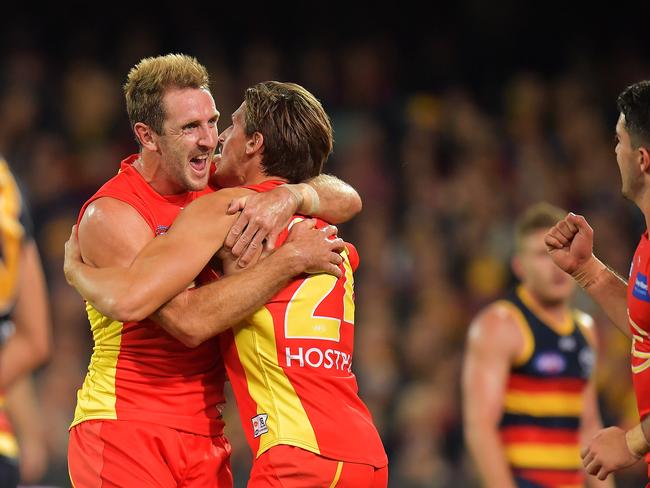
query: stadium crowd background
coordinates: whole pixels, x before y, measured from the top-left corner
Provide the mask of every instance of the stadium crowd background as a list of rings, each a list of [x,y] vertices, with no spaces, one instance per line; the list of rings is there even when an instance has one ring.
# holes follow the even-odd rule
[[[66,283],[61,272],[63,247],[82,203],[118,169],[119,161],[136,149],[128,124],[120,87],[129,68],[144,56],[172,52],[192,54],[208,67],[223,129],[248,84],[269,79],[299,82],[318,96],[333,120],[336,151],[325,169],[353,185],[363,197],[364,212],[341,229],[340,235],[357,245],[362,261],[357,280],[357,322],[354,364],[363,398],[372,410],[391,460],[391,486],[403,488],[477,486],[462,440],[459,383],[464,336],[471,316],[514,284],[509,267],[514,217],[527,205],[543,199],[585,215],[596,230],[596,254],[625,277],[643,222],[640,212],[620,196],[620,182],[614,151],[615,97],[627,84],[650,77],[650,58],[642,36],[640,14],[618,12],[626,21],[618,23],[604,6],[575,19],[503,1],[503,8],[484,12],[481,3],[467,0],[443,7],[431,18],[383,14],[379,20],[357,13],[327,10],[303,21],[291,7],[276,8],[270,16],[242,11],[234,16],[159,3],[152,12],[95,13],[74,21],[44,10],[38,19],[15,14],[0,34],[0,149],[27,189],[48,281],[54,324],[54,346],[51,362],[36,375],[51,464],[43,483],[67,487],[66,448],[76,391],[83,381],[92,342],[81,299]],[[599,385],[604,424],[630,425],[637,419],[630,384],[629,345],[584,296],[577,296],[579,306],[595,315],[600,326]],[[250,458],[232,404],[228,412],[236,480],[243,486]],[[641,465],[618,477],[618,486],[639,486],[645,470]]]

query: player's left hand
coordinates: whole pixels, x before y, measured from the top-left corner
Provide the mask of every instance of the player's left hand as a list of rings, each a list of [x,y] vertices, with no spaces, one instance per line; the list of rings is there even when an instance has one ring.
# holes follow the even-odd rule
[[[633,454],[628,448],[625,436],[625,431],[617,427],[609,427],[599,431],[585,448],[582,449],[581,454],[583,465],[587,473],[595,476],[600,480],[605,480],[609,474],[636,463],[640,458]]]
[[[237,198],[232,201],[228,209],[228,215],[241,211],[240,215],[231,228],[224,243],[224,247],[230,250],[235,257],[239,257],[239,266],[246,267],[259,253],[260,247],[264,244],[267,251],[272,250],[277,239],[297,210],[299,203],[290,190],[280,186],[270,191]]]
[[[69,239],[65,242],[64,264],[63,269],[67,281],[70,285],[74,286],[75,265],[83,263],[76,230],[77,226],[73,225]]]

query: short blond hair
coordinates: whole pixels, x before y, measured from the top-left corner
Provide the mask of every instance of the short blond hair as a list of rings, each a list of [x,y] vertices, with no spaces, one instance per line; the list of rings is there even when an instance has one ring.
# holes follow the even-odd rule
[[[163,99],[166,90],[170,88],[193,88],[209,90],[209,77],[206,69],[196,58],[181,54],[169,54],[161,56],[144,58],[129,71],[126,82],[123,87],[125,96],[128,116],[132,129],[137,122],[145,123],[158,134],[162,134],[165,115]]]
[[[539,230],[549,229],[554,226],[566,216],[567,212],[559,207],[550,204],[546,202],[539,202],[527,208],[520,216],[517,220],[515,226],[515,248],[517,252],[521,251],[522,245],[522,240],[529,235]]]

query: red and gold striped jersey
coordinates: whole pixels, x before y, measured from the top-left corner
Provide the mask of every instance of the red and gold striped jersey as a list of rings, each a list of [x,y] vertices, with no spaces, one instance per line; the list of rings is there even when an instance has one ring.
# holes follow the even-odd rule
[[[632,261],[628,283],[627,300],[630,329],[632,333],[633,341],[631,357],[631,367],[633,375],[633,384],[640,418],[644,419],[650,412],[650,294],[648,288],[648,276],[650,272],[650,243],[647,230],[641,237]],[[650,454],[645,457],[649,465],[647,474],[650,478]]]
[[[520,287],[508,299],[501,302],[512,310],[523,333],[526,345],[523,353],[511,370],[505,393],[503,416],[500,425],[500,431],[507,458],[515,477],[537,486],[560,487],[581,487],[585,483],[580,455],[579,432],[584,400],[584,392],[592,372],[594,360],[593,351],[581,329],[592,318],[581,312],[575,311],[560,328],[553,328],[544,322],[535,311],[535,305],[524,288]]]
[[[86,378],[77,396],[77,403],[73,425],[92,419],[115,419],[147,421],[202,435],[219,435],[222,431],[221,407],[224,402],[223,388],[225,375],[216,337],[195,348],[188,348],[151,320],[123,323],[104,316],[87,303],[87,310],[94,341],[94,348]],[[208,190],[169,196],[159,195],[132,166],[138,156],[132,156],[122,162],[120,173],[105,184],[81,209],[79,220],[90,203],[102,197],[110,197],[126,202],[139,212],[149,225],[154,236],[165,233],[183,207]]]
[[[239,410],[240,416],[250,447],[256,457],[275,445],[292,445],[332,459],[381,467],[387,465],[387,458],[380,438],[367,408],[358,396],[358,386],[352,370],[354,331],[354,291],[353,272],[358,265],[359,258],[355,248],[348,244],[343,254],[342,279],[324,274],[300,276],[277,294],[248,320],[222,335],[222,352]],[[271,181],[250,188],[260,192],[268,190],[283,182]],[[278,245],[287,238],[288,229],[279,236]],[[297,216],[292,223],[303,218]],[[327,225],[319,220],[319,226]]]

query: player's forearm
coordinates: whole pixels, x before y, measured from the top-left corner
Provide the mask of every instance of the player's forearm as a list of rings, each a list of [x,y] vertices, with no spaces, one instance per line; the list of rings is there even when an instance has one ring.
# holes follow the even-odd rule
[[[172,279],[165,279],[165,273],[159,271],[165,268],[158,268],[153,265],[127,268],[119,267],[96,268],[77,262],[74,273],[70,274],[69,281],[86,300],[101,313],[106,316],[122,322],[139,321],[144,319],[153,313],[163,304],[190,284],[191,278],[174,273]],[[136,271],[142,268],[156,270],[150,273]]]
[[[31,241],[25,244],[21,269],[21,275],[17,301],[12,315],[12,319],[15,325],[15,333],[8,339],[0,354],[0,388],[6,388],[18,378],[45,362],[49,356],[51,347],[50,338],[50,324],[45,282],[40,261],[35,243]]]
[[[495,426],[484,426],[485,419],[479,419],[474,422],[466,422],[465,428],[466,430],[465,436],[468,447],[473,458],[483,486],[489,488],[495,487],[512,488],[516,487],[510,468],[507,462],[504,448],[498,431]]]
[[[574,273],[574,277],[580,285],[599,305],[605,312],[611,321],[627,336],[631,338],[631,332],[628,318],[627,301],[627,282],[594,256],[592,258],[586,266],[578,272]]]
[[[303,271],[302,260],[294,251],[293,246],[287,243],[263,261],[248,269],[196,289],[186,291],[167,303],[152,317],[172,335],[189,347],[195,347],[210,338],[236,325],[252,315],[289,282],[295,276]]]
[[[302,200],[299,207],[298,213],[319,217],[328,222],[335,224],[348,221],[361,211],[362,205],[361,199],[356,190],[346,183],[334,176],[322,174],[305,183],[294,186],[301,192]],[[316,199],[309,187],[314,190],[317,196]]]

